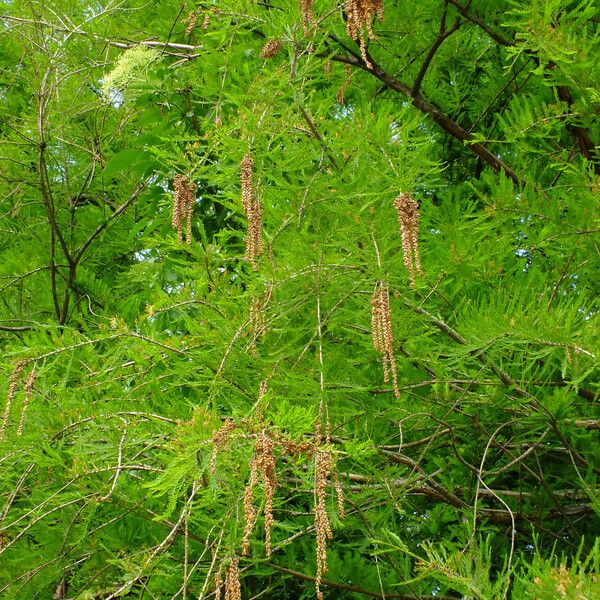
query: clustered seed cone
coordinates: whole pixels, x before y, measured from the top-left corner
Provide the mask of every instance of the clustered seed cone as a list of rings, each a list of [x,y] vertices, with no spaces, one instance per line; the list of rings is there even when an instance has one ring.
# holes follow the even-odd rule
[[[282,47],[282,42],[278,39],[269,39],[263,47],[260,53],[260,58],[267,59],[273,58],[275,56],[279,53]]]
[[[244,157],[241,166],[242,205],[248,221],[248,227],[246,243],[246,257],[252,265],[253,269],[257,270],[257,257],[263,251],[262,230],[262,210],[260,204],[255,194],[253,180],[253,172],[254,162],[250,154]]]
[[[172,222],[173,228],[177,231],[179,244],[183,238],[183,225],[184,219],[187,223],[186,230],[186,243],[191,245],[192,233],[192,215],[195,197],[196,184],[187,180],[184,175],[179,174],[174,178],[173,187],[174,187],[172,217]]]
[[[382,280],[377,282],[372,300],[372,326],[373,342],[375,350],[381,353],[384,373],[384,382],[389,382],[391,374],[395,397],[399,398],[399,391],[397,381],[397,374],[395,358],[393,348],[393,339],[391,319],[391,313],[389,303],[389,293],[387,287]]]
[[[397,211],[402,241],[404,259],[404,263],[410,274],[410,284],[413,288],[415,284],[415,272],[422,276],[423,274],[420,262],[418,241],[419,223],[420,214],[418,208],[418,203],[408,194],[402,193],[395,198],[394,204]]]
[[[363,60],[370,69],[371,66],[366,53],[365,29],[367,39],[376,39],[372,27],[372,20],[376,16],[383,21],[383,5],[382,0],[346,0],[347,30],[348,35],[353,39],[359,41],[360,49]]]

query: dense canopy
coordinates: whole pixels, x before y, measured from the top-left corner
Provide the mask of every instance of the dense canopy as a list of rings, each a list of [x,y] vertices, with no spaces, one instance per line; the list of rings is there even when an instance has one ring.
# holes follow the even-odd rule
[[[348,0],[62,1],[2,0],[0,12],[0,597],[72,599],[153,598],[409,598],[600,598],[599,399],[598,348],[600,139],[600,8],[595,0]]]

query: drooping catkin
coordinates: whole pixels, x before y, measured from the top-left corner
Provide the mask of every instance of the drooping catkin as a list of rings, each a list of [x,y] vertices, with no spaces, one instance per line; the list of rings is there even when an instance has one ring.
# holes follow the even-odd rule
[[[20,436],[22,435],[25,420],[27,409],[31,399],[33,388],[35,381],[36,376],[35,365],[34,365],[25,382],[24,389],[24,397],[20,419],[17,431],[17,435]]]
[[[260,53],[259,57],[263,59],[269,59],[275,57],[280,51],[282,47],[282,42],[278,39],[274,38],[268,40],[263,47]]]
[[[264,430],[257,438],[254,452],[250,462],[250,477],[244,491],[244,520],[245,526],[242,547],[242,555],[247,555],[249,548],[250,537],[254,528],[258,514],[253,502],[253,491],[260,475],[264,490],[265,498],[264,516],[265,526],[265,545],[267,558],[271,556],[271,532],[274,524],[273,509],[273,501],[277,483],[276,471],[275,442]]]
[[[10,414],[10,408],[16,392],[19,380],[19,377],[26,363],[23,361],[17,361],[9,379],[9,388],[7,394],[5,409],[1,426],[0,427],[0,443],[4,440],[6,430]]]
[[[253,175],[254,161],[249,153],[244,158],[241,165],[241,173],[242,205],[247,218],[246,258],[252,265],[253,269],[257,271],[257,257],[261,253],[263,248],[262,233],[262,211],[260,203],[256,197],[253,180]]]
[[[266,328],[266,310],[272,294],[272,285],[269,285],[263,294],[252,295],[248,317],[249,323],[250,333],[252,337],[251,344],[251,352],[253,356],[257,357],[257,352],[256,345],[259,338],[265,334]]]
[[[192,33],[196,26],[200,11],[193,11],[183,19],[183,23],[188,23],[185,31],[185,35],[188,36]]]
[[[274,441],[264,433],[257,440],[256,450],[258,465],[264,487],[265,499],[264,517],[265,523],[265,545],[267,558],[271,556],[271,531],[274,524],[273,509],[273,502],[275,491],[277,486],[276,469],[276,460],[274,452]]]
[[[409,194],[401,193],[395,199],[394,204],[397,212],[401,235],[404,260],[404,263],[410,275],[410,284],[413,288],[415,284],[415,270],[419,275],[423,275],[419,255],[419,246],[418,242],[419,222],[420,215],[417,202]]]
[[[309,33],[311,26],[315,26],[316,22],[313,15],[312,8],[314,0],[300,0],[300,9],[302,20],[302,25],[305,36]]]
[[[352,75],[352,67],[348,64],[344,64],[345,71],[345,75],[344,82],[336,92],[336,102],[341,105],[344,105],[345,101],[345,96],[350,86],[351,79]]]
[[[212,435],[212,439],[214,446],[209,466],[209,470],[211,474],[215,473],[217,455],[220,449],[228,440],[231,433],[236,427],[235,422],[228,418],[219,429],[214,431]]]
[[[391,312],[389,304],[389,294],[388,289],[383,281],[377,281],[372,299],[372,309],[371,318],[374,349],[381,353],[384,373],[384,380],[387,384],[391,375],[395,398],[400,397],[397,381],[397,374],[395,358],[393,348],[393,339],[391,317]]]
[[[222,575],[223,565],[222,561],[215,575],[214,581],[215,589],[214,595],[216,600],[221,600],[221,589],[223,584]]]
[[[224,600],[241,600],[241,590],[239,566],[239,559],[235,556],[230,562],[226,570],[225,583],[225,593]]]
[[[183,174],[179,174],[174,178],[173,185],[174,191],[173,195],[172,222],[173,228],[177,231],[179,244],[183,239],[183,222],[186,221],[186,243],[191,245],[192,233],[192,216],[195,198],[196,183],[189,181]]]
[[[358,40],[360,47],[361,55],[368,68],[373,67],[367,57],[366,50],[365,29],[367,39],[376,39],[372,27],[372,20],[376,16],[383,21],[383,5],[382,0],[346,0],[345,6],[346,10],[347,22],[346,26],[348,35],[354,40]]]
[[[250,461],[250,473],[249,480],[245,487],[243,500],[244,516],[244,535],[242,543],[242,556],[246,556],[248,553],[251,536],[257,519],[258,513],[253,501],[253,492],[258,479],[258,463],[255,451]]]
[[[315,452],[315,486],[314,484],[316,502],[314,512],[315,514],[314,523],[316,535],[316,573],[315,586],[318,600],[323,600],[323,593],[320,587],[323,576],[328,571],[327,556],[327,540],[332,539],[333,536],[326,507],[327,487],[328,478],[331,471],[331,452],[320,449]]]

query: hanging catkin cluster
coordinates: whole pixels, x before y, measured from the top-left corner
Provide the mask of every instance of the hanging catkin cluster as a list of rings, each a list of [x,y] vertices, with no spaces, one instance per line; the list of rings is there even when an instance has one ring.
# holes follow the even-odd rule
[[[246,245],[246,258],[251,263],[254,270],[257,270],[257,258],[263,249],[262,232],[262,210],[260,204],[255,195],[253,180],[253,170],[254,162],[250,154],[244,157],[241,166],[242,205],[248,221]]]
[[[250,462],[250,477],[244,491],[244,516],[245,528],[242,546],[242,555],[247,555],[249,548],[250,537],[257,519],[258,512],[253,503],[253,491],[258,479],[259,473],[263,484],[265,496],[265,506],[264,510],[265,524],[265,540],[266,556],[271,557],[271,531],[274,523],[273,510],[273,500],[277,485],[276,470],[276,460],[274,452],[275,442],[264,430],[257,439],[254,453]]]
[[[375,37],[372,27],[372,20],[376,16],[383,21],[383,7],[382,0],[346,0],[347,32],[350,37],[355,40],[359,40],[361,55],[368,68],[372,68],[366,54],[366,45],[364,32],[366,29],[367,39],[374,39]]]
[[[384,382],[389,382],[391,374],[395,397],[399,399],[399,391],[397,383],[397,375],[395,359],[393,349],[393,340],[391,318],[391,313],[389,303],[389,295],[387,287],[382,280],[377,282],[372,300],[372,331],[374,348],[382,354],[382,361],[384,373]]]
[[[250,437],[255,439],[253,452],[249,464],[250,472],[243,495],[244,533],[241,546],[241,556],[247,556],[250,549],[250,541],[261,509],[255,504],[254,490],[261,481],[264,492],[264,508],[265,552],[267,557],[271,557],[272,547],[271,534],[274,523],[273,506],[277,484],[277,464],[276,449],[283,456],[293,460],[301,455],[314,458],[315,464],[315,476],[313,485],[315,501],[314,506],[314,522],[316,533],[317,559],[316,587],[318,598],[322,600],[323,596],[320,588],[323,576],[327,571],[327,540],[332,538],[332,531],[327,508],[327,489],[329,484],[336,490],[339,518],[345,517],[343,492],[335,466],[331,445],[329,420],[327,418],[324,436],[321,432],[321,418],[319,418],[315,438],[298,442],[285,435],[264,427],[258,432],[256,428],[257,423],[254,419],[248,422],[243,421],[235,425],[230,421],[226,421],[221,428],[213,433],[213,440],[215,447],[212,463],[218,446],[222,446],[230,437],[233,427],[242,428],[245,423],[251,427],[251,433],[240,430],[241,436],[235,439],[243,440]],[[239,582],[239,570],[234,572],[235,578],[230,572],[228,567],[225,580],[225,600],[238,596],[228,596],[228,589],[235,590],[234,581]],[[225,560],[215,575],[215,598],[220,599],[223,567],[229,563]],[[264,395],[267,386],[264,381],[261,385],[259,395]],[[237,446],[231,442],[232,449]]]
[[[278,54],[282,47],[282,43],[279,39],[273,38],[275,39],[270,39],[266,42],[261,51],[259,56],[264,59],[268,59],[272,58]]]
[[[302,21],[303,30],[306,36],[309,31],[311,26],[315,26],[316,24],[312,11],[313,1],[315,0],[300,0],[300,9]]]
[[[183,238],[183,225],[184,219],[187,223],[186,232],[186,243],[191,245],[192,233],[192,215],[195,197],[196,184],[187,180],[184,175],[178,174],[174,179],[173,186],[174,188],[172,214],[172,222],[173,228],[177,231],[179,244]]]
[[[410,274],[410,284],[413,288],[415,284],[415,270],[419,275],[423,275],[419,255],[418,239],[419,223],[419,215],[418,204],[409,194],[402,193],[395,198],[394,204],[397,211],[401,234],[404,259],[404,263]]]

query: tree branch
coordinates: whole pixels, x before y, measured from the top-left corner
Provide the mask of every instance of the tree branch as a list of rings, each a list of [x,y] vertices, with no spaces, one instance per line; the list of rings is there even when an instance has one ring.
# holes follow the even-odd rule
[[[479,142],[471,143],[475,137],[460,125],[454,121],[419,93],[415,94],[411,88],[391,75],[382,70],[367,52],[367,57],[370,63],[370,68],[360,57],[337,54],[331,56],[331,60],[360,68],[372,74],[389,88],[411,99],[413,104],[416,108],[430,117],[455,138],[467,143],[468,148],[497,172],[501,171],[518,186],[523,186],[524,182],[509,165]]]
[[[440,32],[430,49],[417,75],[412,88],[412,96],[418,96],[422,82],[425,75],[437,51],[446,39],[459,29],[461,22],[460,18],[457,18],[451,28],[447,30],[445,29],[446,11],[445,10],[441,23]]]

